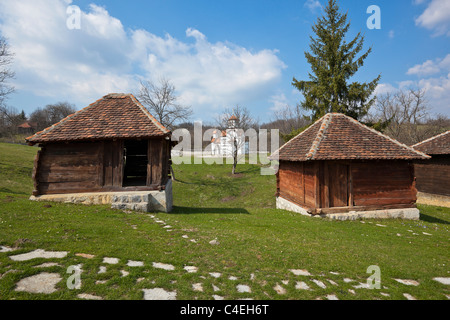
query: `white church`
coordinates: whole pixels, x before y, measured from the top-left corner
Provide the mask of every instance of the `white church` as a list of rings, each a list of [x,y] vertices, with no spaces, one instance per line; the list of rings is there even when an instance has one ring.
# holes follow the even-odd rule
[[[228,121],[228,128],[225,130],[215,130],[212,137],[211,144],[211,153],[212,155],[228,157],[233,155],[234,146],[237,145],[237,154],[240,155],[248,153],[248,144],[245,140],[245,136],[243,130],[236,128],[238,119],[233,114]]]

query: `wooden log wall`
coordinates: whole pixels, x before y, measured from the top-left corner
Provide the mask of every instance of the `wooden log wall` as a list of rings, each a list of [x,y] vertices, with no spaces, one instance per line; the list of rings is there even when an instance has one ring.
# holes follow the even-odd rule
[[[414,165],[415,169],[416,183],[416,187],[418,191],[432,194],[450,196],[450,155],[432,155],[431,159],[419,162]]]
[[[103,175],[99,175],[101,168],[103,149],[101,143],[73,143],[67,144],[62,143],[58,144],[51,144],[42,148],[39,157],[39,162],[36,169],[35,180],[38,185],[38,194],[49,194],[79,192],[91,189],[99,189],[102,183],[101,179]]]
[[[315,172],[317,169],[313,162],[298,162],[280,161],[280,164],[278,174],[278,188],[280,196],[297,204],[304,206],[314,207],[316,199],[315,195],[317,182],[315,176],[316,176]]]
[[[416,199],[416,191],[414,183],[414,168],[412,164],[405,161],[325,161],[297,162],[281,161],[278,174],[277,185],[277,193],[282,197],[306,208],[361,207],[379,208],[394,207],[402,207],[414,206]]]
[[[413,164],[403,161],[381,161],[377,162],[356,163],[352,164],[353,190],[354,206],[390,205],[401,204],[409,204],[414,205],[416,200],[416,191],[414,183],[414,169]]]
[[[139,191],[163,189],[168,177],[170,153],[169,141],[161,139],[149,139],[148,144],[148,154],[147,177],[146,185],[123,187],[124,173],[124,161],[123,157],[124,145],[124,140],[111,141],[68,143],[56,143],[43,145],[35,158],[33,173],[34,185],[33,195],[69,193],[113,191]]]

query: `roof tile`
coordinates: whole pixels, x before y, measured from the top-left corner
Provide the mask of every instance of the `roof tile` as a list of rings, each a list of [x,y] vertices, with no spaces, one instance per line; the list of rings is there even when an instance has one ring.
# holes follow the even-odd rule
[[[272,155],[271,159],[294,161],[323,160],[366,159],[426,159],[430,157],[423,153],[403,144],[375,130],[366,126],[352,118],[339,113],[328,113],[298,135],[285,144]]]
[[[412,146],[414,149],[430,155],[446,154],[450,154],[450,130],[423,141]]]
[[[68,116],[57,123],[27,138],[26,141],[31,144],[50,142],[63,141],[96,140],[116,138],[143,138],[168,135],[170,131],[158,122],[142,104],[131,94],[113,94],[106,95],[95,102],[71,115]]]

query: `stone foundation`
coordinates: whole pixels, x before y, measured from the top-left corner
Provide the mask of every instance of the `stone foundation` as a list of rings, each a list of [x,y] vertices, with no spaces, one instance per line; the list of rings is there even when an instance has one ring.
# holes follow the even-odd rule
[[[173,203],[172,194],[172,180],[169,179],[165,187],[165,190],[157,191],[114,192],[101,192],[85,193],[63,194],[42,195],[38,196],[31,196],[29,200],[40,201],[52,201],[69,203],[93,205],[98,204],[111,204],[112,208],[124,210],[129,210],[147,212],[154,212],[158,211],[163,212],[171,212]]]
[[[439,195],[426,193],[422,192],[417,192],[417,199],[416,203],[420,204],[433,205],[435,206],[450,207],[450,196]]]
[[[399,209],[388,209],[365,211],[358,211],[360,212],[353,211],[341,213],[326,214],[316,215],[312,217],[318,217],[327,218],[333,220],[347,220],[370,219],[395,219],[397,218],[411,220],[419,220],[420,216],[420,211],[416,208],[403,208]],[[306,209],[283,198],[277,197],[276,201],[276,205],[277,209],[282,209],[299,213],[303,215],[312,216],[312,215],[308,213]]]

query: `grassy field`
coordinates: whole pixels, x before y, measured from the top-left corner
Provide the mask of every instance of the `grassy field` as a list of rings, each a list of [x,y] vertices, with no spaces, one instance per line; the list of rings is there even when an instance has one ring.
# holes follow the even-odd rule
[[[237,175],[231,176],[231,165],[219,165],[181,164],[174,167],[177,180],[174,184],[174,209],[172,213],[145,214],[111,209],[107,206],[90,206],[28,201],[32,188],[31,172],[36,148],[32,147],[0,143],[0,245],[16,248],[15,252],[0,252],[0,299],[77,299],[78,294],[87,293],[107,299],[143,299],[143,289],[160,288],[177,293],[177,299],[213,299],[213,295],[229,299],[326,299],[326,295],[334,295],[339,299],[406,299],[405,293],[417,299],[446,299],[450,292],[448,286],[435,281],[433,277],[449,277],[449,233],[450,209],[430,206],[419,206],[422,218],[418,221],[393,220],[329,221],[324,219],[305,217],[291,212],[275,209],[275,176],[260,176],[260,165],[238,164]],[[37,294],[15,291],[17,281],[44,271],[59,273],[63,279],[57,285],[58,291],[50,294]],[[20,262],[11,260],[10,256],[31,251],[36,249],[67,251],[68,255],[61,259],[47,259],[41,258]],[[66,282],[71,274],[66,272],[68,266],[82,264],[81,289],[68,289]],[[381,273],[381,289],[369,289],[361,287],[370,275],[366,269],[372,265],[379,266]],[[117,265],[103,264],[103,257],[115,257],[121,259]],[[173,265],[175,270],[166,270],[153,267],[154,262]],[[127,260],[144,261],[143,267],[127,267]],[[290,269],[306,269],[311,276],[295,275]],[[418,285],[405,285],[394,279],[416,280]],[[60,265],[45,268],[36,266],[49,261],[56,262]],[[247,285],[251,292],[239,292],[236,285]],[[199,270],[191,274],[182,268],[194,265]],[[76,256],[77,252],[95,255],[92,259]],[[296,288],[300,282],[309,285],[310,291]],[[193,284],[201,284],[202,291],[195,291]],[[100,266],[107,266],[106,272],[98,274]],[[317,281],[321,281],[326,287],[320,287]],[[130,273],[124,277],[122,271]]]

